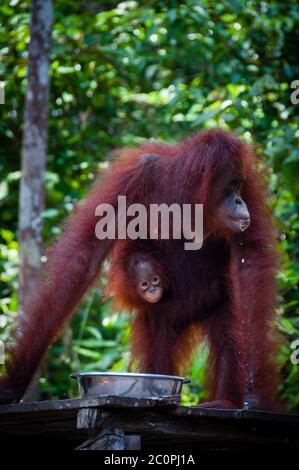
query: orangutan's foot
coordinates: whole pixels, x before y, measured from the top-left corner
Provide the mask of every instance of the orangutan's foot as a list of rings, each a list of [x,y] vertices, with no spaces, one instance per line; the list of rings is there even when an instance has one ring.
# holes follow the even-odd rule
[[[268,411],[281,412],[286,411],[285,406],[274,399],[266,401],[265,399],[261,399],[258,395],[251,394],[247,396],[246,396],[243,401],[243,409],[247,410],[258,411]]]

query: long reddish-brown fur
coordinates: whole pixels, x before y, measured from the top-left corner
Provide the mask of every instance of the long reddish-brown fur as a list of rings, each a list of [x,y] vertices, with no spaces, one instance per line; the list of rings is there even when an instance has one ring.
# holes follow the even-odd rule
[[[275,304],[276,300],[275,273],[277,269],[274,234],[270,215],[265,203],[265,193],[257,167],[256,157],[252,149],[230,133],[219,130],[210,130],[190,137],[175,146],[157,143],[146,143],[137,148],[122,151],[102,181],[97,182],[85,201],[81,202],[68,224],[64,235],[50,251],[46,276],[30,295],[17,329],[16,339],[7,368],[7,374],[0,383],[0,398],[3,402],[17,400],[21,398],[41,358],[89,287],[97,279],[103,259],[111,253],[110,292],[117,294],[117,303],[134,312],[132,332],[132,353],[138,368],[145,372],[176,374],[187,365],[191,353],[201,337],[208,338],[210,345],[210,357],[207,369],[209,398],[216,401],[228,402],[241,407],[247,403],[266,408],[276,407],[275,397],[278,375],[275,360],[278,344],[275,327]],[[157,240],[117,241],[112,249],[112,241],[99,241],[95,236],[95,207],[102,202],[116,204],[118,195],[126,195],[128,204],[138,202],[148,207],[150,203],[203,203],[206,238],[202,249],[195,251],[184,251],[184,240]],[[171,288],[170,296],[157,304],[145,305],[133,293],[125,268],[127,256],[136,249],[149,252],[165,266]],[[237,167],[245,179],[242,194],[251,215],[251,225],[245,233],[228,235],[221,232],[214,215],[217,196],[226,179]]]

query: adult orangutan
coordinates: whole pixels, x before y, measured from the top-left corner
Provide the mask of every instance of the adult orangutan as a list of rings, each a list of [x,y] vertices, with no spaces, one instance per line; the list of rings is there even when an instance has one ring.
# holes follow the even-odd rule
[[[50,250],[45,278],[28,297],[27,304],[17,326],[15,344],[11,349],[5,375],[0,384],[0,401],[11,402],[20,400],[43,355],[90,286],[97,280],[104,258],[109,255],[111,263],[108,290],[115,295],[117,303],[134,312],[132,332],[132,350],[133,360],[141,372],[177,374],[187,365],[190,354],[201,338],[207,338],[210,346],[208,373],[209,406],[273,409],[278,406],[275,398],[278,376],[275,359],[278,343],[275,328],[275,302],[276,298],[275,277],[277,266],[271,217],[266,207],[264,191],[258,171],[256,157],[252,149],[233,135],[221,130],[209,130],[192,136],[175,145],[148,142],[135,149],[122,150],[102,181],[97,181],[85,200],[80,203],[69,221],[63,236]],[[127,196],[127,204],[141,203],[146,207],[153,203],[204,204],[204,239],[202,248],[194,251],[186,250],[182,239],[99,240],[95,234],[96,218],[95,209],[100,203],[108,203],[116,207],[118,195]]]

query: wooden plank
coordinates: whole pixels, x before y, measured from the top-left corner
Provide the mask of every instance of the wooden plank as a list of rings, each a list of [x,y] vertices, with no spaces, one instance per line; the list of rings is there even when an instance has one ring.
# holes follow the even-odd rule
[[[172,406],[177,406],[179,402],[180,398],[176,396],[165,397],[161,398],[137,398],[114,396],[102,396],[104,397],[92,398],[82,398],[62,400],[33,402],[7,405],[0,405],[0,417],[4,415],[16,413],[30,413],[46,411],[55,411],[69,409],[89,408],[94,407],[99,407],[142,408]]]
[[[294,422],[276,422],[259,419],[258,414],[251,421],[230,417],[224,419],[223,415],[217,417],[213,411],[207,410],[206,416],[184,415],[179,416],[174,413],[159,412],[146,410],[127,409],[111,410],[107,411],[99,409],[94,427],[96,429],[101,429],[108,413],[116,427],[123,429],[125,433],[145,435],[150,437],[168,437],[168,439],[177,439],[189,441],[199,441],[203,439],[210,440],[222,438],[238,441],[246,441],[257,442],[262,439],[268,442],[278,442],[282,440],[299,443],[299,425],[298,419]],[[77,429],[77,410],[65,410],[54,413],[45,413],[31,417],[27,414],[18,417],[19,419],[0,421],[0,431],[5,434],[34,435],[52,435],[61,437],[74,436],[80,431],[84,436],[84,429]],[[85,436],[89,430],[86,428]]]
[[[188,407],[186,406],[178,406],[178,397],[148,398],[141,398],[139,399],[127,397],[111,396],[104,396],[96,398],[82,398],[51,401],[45,401],[7,405],[0,405],[0,419],[12,414],[18,415],[25,413],[33,414],[48,411],[77,410],[84,408],[141,408],[164,407],[173,407],[173,413],[180,416],[190,415],[195,416],[206,416],[226,419],[228,418],[249,420],[254,419],[278,422],[295,422],[299,423],[299,414],[282,413],[262,411],[238,409],[219,409],[203,408],[199,406]]]
[[[98,409],[96,408],[82,408],[78,411],[77,416],[77,429],[93,429],[95,426],[96,421],[98,414]]]
[[[111,450],[116,451],[114,450],[121,451],[126,450],[126,445],[125,436],[124,432],[120,429],[114,428],[107,428],[97,436],[94,437],[88,440],[75,449],[78,450]]]
[[[57,438],[62,440],[66,439],[79,440],[83,441],[93,439],[95,435],[89,436],[92,429],[97,436],[107,428],[107,423],[114,429],[120,429],[125,435],[125,445],[131,434],[141,438],[143,448],[151,448],[167,446],[180,449],[189,445],[194,445],[204,448],[209,448],[215,445],[221,448],[248,448],[261,446],[294,447],[299,448],[299,415],[242,410],[220,410],[195,407],[175,406],[168,401],[162,407],[162,402],[154,400],[146,407],[147,401],[138,402],[117,397],[103,397],[99,399],[86,399],[68,400],[4,406],[0,407],[0,432],[3,440],[3,436],[42,436],[46,439]],[[101,445],[108,445],[106,436]]]
[[[251,420],[280,422],[295,423],[299,423],[299,414],[282,413],[266,411],[256,410],[234,409],[220,409],[206,408],[198,406],[177,406],[172,413],[179,416],[190,416],[209,417],[213,417],[221,419],[227,419],[229,418],[239,420]]]
[[[152,436],[156,435],[160,439],[166,437],[175,443],[177,439],[181,441],[192,442],[226,440],[232,442],[239,442],[255,444],[263,443],[270,444],[286,442],[299,447],[299,427],[298,422],[292,425],[288,422],[282,423],[275,423],[256,419],[249,423],[246,419],[245,421],[229,418],[225,420],[209,416],[202,417],[198,416],[176,416],[175,414],[163,413],[154,413],[150,411],[141,411],[137,413],[128,413],[128,409],[121,412],[115,411],[111,416],[115,425],[124,430],[125,433],[134,432],[143,436]],[[96,425],[100,425],[100,421]]]
[[[113,421],[108,416],[103,423],[103,429],[99,434],[95,434],[90,438],[78,447],[77,446],[76,450],[118,450],[140,450],[141,446],[141,439],[139,435],[125,435],[124,431],[120,428],[115,426]]]

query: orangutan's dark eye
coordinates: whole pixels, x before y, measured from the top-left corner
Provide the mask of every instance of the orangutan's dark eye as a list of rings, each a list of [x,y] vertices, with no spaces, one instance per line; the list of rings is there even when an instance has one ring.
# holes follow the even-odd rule
[[[238,180],[236,184],[235,191],[236,193],[237,191],[237,193],[241,191],[243,184],[244,180],[242,179],[240,180]]]
[[[234,194],[232,193],[236,193],[240,192],[241,188],[242,188],[243,180],[234,180],[228,185],[225,191],[227,197],[228,196]]]
[[[235,189],[235,187],[233,183],[229,184],[226,188],[224,193],[225,197],[228,197],[234,193]]]

